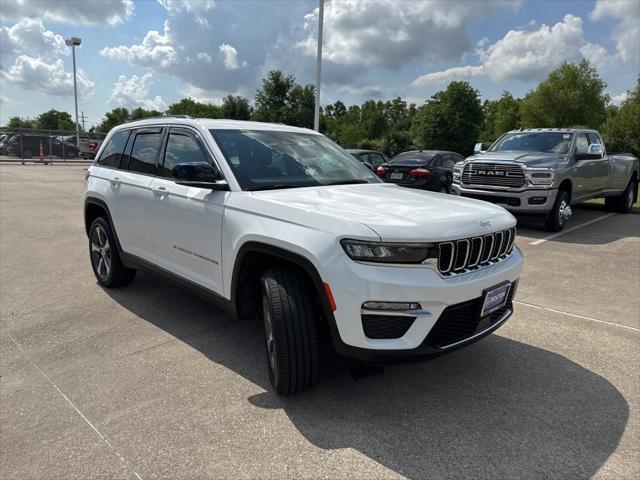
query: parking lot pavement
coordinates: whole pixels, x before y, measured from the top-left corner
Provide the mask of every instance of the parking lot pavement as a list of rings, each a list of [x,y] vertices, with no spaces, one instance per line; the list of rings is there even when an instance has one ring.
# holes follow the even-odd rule
[[[354,380],[340,359],[328,354],[320,386],[297,397],[280,398],[269,389],[259,323],[232,320],[208,304],[150,275],[142,274],[127,288],[107,291],[97,286],[88,264],[81,203],[83,167],[1,166],[0,180],[0,472],[2,478],[506,478],[638,478],[640,461],[640,344],[639,315],[640,215],[615,215],[538,244],[547,234],[523,220],[518,241],[526,256],[516,313],[502,329],[472,346],[430,362],[386,368],[385,374]],[[607,213],[576,209],[573,227]]]

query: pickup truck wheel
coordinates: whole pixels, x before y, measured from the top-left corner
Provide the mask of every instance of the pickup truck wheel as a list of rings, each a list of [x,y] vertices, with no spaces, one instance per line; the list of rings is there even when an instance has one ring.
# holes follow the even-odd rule
[[[547,231],[558,232],[562,230],[572,214],[572,210],[570,204],[569,194],[563,190],[559,190],[556,200],[552,209],[549,213],[546,220],[545,225]]]
[[[637,197],[637,189],[638,187],[636,179],[632,179],[625,190],[620,196],[612,197],[605,197],[605,207],[609,210],[621,213],[627,213],[631,212],[634,203]]]
[[[114,237],[109,224],[104,218],[100,217],[95,219],[90,228],[89,235],[89,244],[90,258],[93,271],[96,278],[100,284],[106,287],[115,287],[125,285],[131,282],[135,278],[136,270],[127,268],[122,263],[118,251]]]
[[[270,380],[276,392],[283,395],[289,395],[304,391],[316,384],[319,376],[319,345],[316,314],[310,285],[306,278],[295,270],[288,268],[277,268],[265,272],[262,276],[262,312],[265,330],[265,343]]]

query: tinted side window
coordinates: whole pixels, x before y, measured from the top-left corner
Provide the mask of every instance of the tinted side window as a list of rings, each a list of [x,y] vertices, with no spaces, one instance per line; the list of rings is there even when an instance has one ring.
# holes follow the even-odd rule
[[[446,169],[448,170],[452,170],[455,162],[455,158],[454,156],[449,154],[450,155],[445,155],[443,158],[442,166]]]
[[[105,146],[100,158],[97,163],[102,166],[117,167],[124,150],[130,132],[127,130],[117,132],[113,135]]]
[[[162,138],[162,132],[154,133],[138,132],[135,138],[129,160],[129,170],[136,172],[148,174],[156,174],[156,160],[161,146]]]
[[[594,133],[587,133],[589,144],[600,144],[602,143],[600,138],[599,135],[598,135]]]
[[[370,154],[370,159],[372,164],[374,168],[375,169],[384,163],[385,163],[384,159],[381,155],[377,154]]]
[[[433,167],[434,168],[440,167],[442,166],[442,162],[441,161],[442,157],[440,156],[436,156],[438,157],[433,158],[429,164],[429,166]]]
[[[182,163],[208,163],[206,155],[204,154],[196,140],[192,136],[185,133],[177,132],[171,132],[168,138],[163,165],[162,175],[166,177],[171,177],[172,170],[175,165]]]
[[[588,148],[589,142],[587,138],[586,134],[582,133],[577,136],[576,141],[576,154],[585,154],[588,152]]]

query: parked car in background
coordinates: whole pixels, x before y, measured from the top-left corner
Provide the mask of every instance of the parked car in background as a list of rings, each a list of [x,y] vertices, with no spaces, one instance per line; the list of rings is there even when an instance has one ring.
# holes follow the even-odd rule
[[[375,172],[378,167],[384,163],[388,161],[388,157],[382,153],[378,151],[373,150],[357,149],[347,149],[346,151],[355,157],[368,168],[372,171]]]
[[[8,155],[9,152],[8,152],[7,148],[9,140],[14,134],[12,133],[4,133],[0,135],[0,155]]]
[[[435,150],[416,150],[398,154],[388,162],[378,167],[375,173],[386,182],[395,183],[402,186],[422,189],[445,193],[449,193],[453,175],[454,164],[464,160],[462,156],[454,152]]]
[[[55,138],[46,135],[30,134],[15,134],[8,140],[7,149],[8,154],[14,155],[25,158],[39,157],[41,144],[44,156],[50,155],[71,159],[79,157],[80,152],[76,146],[72,144],[62,142]]]
[[[623,213],[630,212],[638,196],[639,160],[629,153],[607,155],[601,135],[596,130],[569,128],[541,128],[537,129],[515,130],[502,135],[486,152],[480,152],[454,167],[453,190],[458,195],[487,201],[498,204],[515,213],[540,215],[545,218],[546,229],[550,231],[560,231],[572,215],[572,204],[595,198],[605,197],[606,208]]]

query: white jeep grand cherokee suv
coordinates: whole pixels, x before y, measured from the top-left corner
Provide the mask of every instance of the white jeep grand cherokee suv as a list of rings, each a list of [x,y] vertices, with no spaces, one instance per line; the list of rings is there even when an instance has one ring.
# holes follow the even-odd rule
[[[268,370],[275,391],[287,395],[307,389],[319,380],[319,341],[326,332],[338,353],[361,361],[375,363],[433,357],[466,345],[497,329],[512,313],[512,303],[522,265],[522,254],[514,244],[516,219],[503,208],[481,201],[409,189],[385,183],[326,137],[313,131],[278,124],[170,117],[162,117],[125,124],[111,130],[87,173],[84,214],[92,267],[98,281],[107,288],[125,285],[133,279],[137,269],[150,270],[204,295],[237,317],[260,316],[264,322]]]

